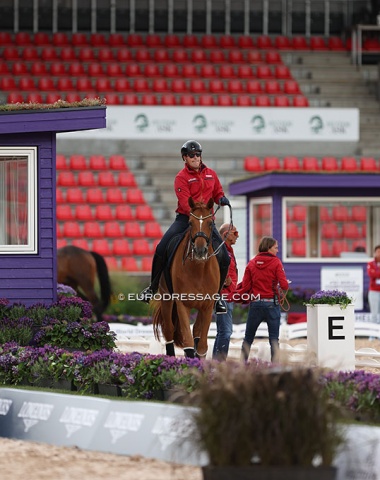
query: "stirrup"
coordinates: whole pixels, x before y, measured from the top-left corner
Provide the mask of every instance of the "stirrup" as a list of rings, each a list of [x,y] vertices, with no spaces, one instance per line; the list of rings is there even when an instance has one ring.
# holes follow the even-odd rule
[[[148,286],[140,293],[138,299],[143,302],[149,304],[153,297],[154,293],[151,287],[152,286]]]
[[[215,314],[223,314],[227,313],[227,309],[224,302],[220,299],[215,302]]]

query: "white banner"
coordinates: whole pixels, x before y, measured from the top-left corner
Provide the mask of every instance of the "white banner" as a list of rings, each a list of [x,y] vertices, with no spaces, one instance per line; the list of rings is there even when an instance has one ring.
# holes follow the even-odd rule
[[[65,138],[124,139],[139,139],[143,140],[158,139],[182,139],[192,138],[212,140],[295,141],[334,141],[357,142],[359,138],[359,109],[307,108],[276,108],[210,107],[169,107],[147,106],[107,106],[107,128],[95,130],[64,133],[59,135]]]
[[[323,266],[321,269],[321,290],[336,290],[345,291],[349,297],[353,298],[355,305],[355,310],[363,310],[363,294],[364,290],[363,267],[337,267],[339,266],[331,267],[327,267]]]

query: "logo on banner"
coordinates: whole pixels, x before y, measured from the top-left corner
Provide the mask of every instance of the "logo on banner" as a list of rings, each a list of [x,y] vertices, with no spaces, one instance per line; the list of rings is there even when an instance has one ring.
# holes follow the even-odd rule
[[[207,121],[205,116],[200,114],[198,115],[196,115],[193,120],[194,128],[198,133],[202,133],[203,131],[207,129]]]
[[[149,127],[149,123],[148,118],[145,114],[140,114],[136,116],[134,120],[136,128],[141,132],[143,132]]]
[[[154,425],[152,430],[152,434],[157,434],[161,445],[161,449],[164,450],[178,439],[182,439],[187,437],[191,435],[192,423],[190,419],[180,420],[177,418],[163,416],[159,416],[156,421]]]
[[[83,427],[92,427],[94,424],[98,415],[98,410],[86,409],[82,408],[70,407],[66,407],[59,420],[60,423],[64,423],[66,428],[68,438],[75,432],[79,430]]]
[[[25,427],[24,431],[28,432],[31,427],[35,425],[40,421],[47,421],[49,418],[54,408],[54,406],[50,404],[30,402],[24,402],[18,414],[18,417],[23,419]]]
[[[289,133],[289,129],[292,125],[292,122],[288,120],[273,120],[269,122],[269,126],[271,127],[273,132],[276,134],[287,134]]]
[[[259,115],[255,115],[251,120],[253,130],[257,133],[260,134],[264,131],[266,126],[265,123],[263,116]]]
[[[11,406],[13,402],[13,401],[9,399],[0,399],[0,415],[7,415]]]
[[[135,414],[111,411],[106,420],[104,427],[105,428],[109,429],[112,439],[112,444],[115,444],[116,442],[130,431],[137,432],[140,428],[145,415],[140,414]]]
[[[309,122],[311,131],[315,134],[319,134],[323,129],[324,127],[323,122],[321,117],[317,115],[316,115],[312,117]]]

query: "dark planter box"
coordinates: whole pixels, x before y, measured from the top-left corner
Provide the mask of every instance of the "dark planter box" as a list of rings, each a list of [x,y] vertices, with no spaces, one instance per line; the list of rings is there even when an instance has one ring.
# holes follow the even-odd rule
[[[335,467],[310,467],[296,466],[290,467],[253,465],[251,466],[238,467],[226,466],[208,466],[202,467],[203,477],[204,480],[289,480],[335,480],[337,471]]]

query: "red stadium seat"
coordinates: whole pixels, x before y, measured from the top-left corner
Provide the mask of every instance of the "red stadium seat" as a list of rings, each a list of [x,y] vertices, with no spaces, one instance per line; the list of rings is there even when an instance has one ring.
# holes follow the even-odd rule
[[[213,95],[209,94],[203,94],[199,96],[199,105],[202,106],[214,106],[215,104],[215,99]]]
[[[131,47],[140,47],[144,45],[144,43],[141,35],[140,34],[132,33],[127,36],[127,38],[126,43]]]
[[[332,221],[331,220],[332,218],[328,207],[321,206],[319,209],[320,216],[320,220],[324,222]]]
[[[65,196],[62,189],[58,188],[56,190],[56,203],[59,204],[64,203],[65,201]]]
[[[256,74],[257,78],[262,79],[269,79],[273,78],[273,73],[271,67],[267,65],[258,65],[256,70]]]
[[[67,69],[66,65],[62,62],[58,61],[53,61],[50,65],[50,67],[49,71],[51,76],[57,77],[62,76],[66,76],[67,74]]]
[[[88,238],[100,238],[104,237],[103,232],[103,231],[99,222],[95,221],[88,221],[83,223],[83,235]]]
[[[218,76],[217,71],[215,66],[211,64],[202,64],[200,67],[200,76],[204,78],[215,78]]]
[[[94,47],[99,47],[104,46],[108,43],[107,42],[105,35],[101,33],[91,33],[90,35],[90,39],[89,43]]]
[[[244,90],[244,84],[238,79],[233,79],[228,82],[228,91],[233,94],[239,94],[243,92]]]
[[[286,49],[290,50],[292,48],[291,43],[289,37],[280,35],[276,37],[274,42],[275,46],[278,50],[282,50]]]
[[[292,217],[294,221],[299,221],[303,222],[306,220],[307,214],[307,209],[305,206],[301,205],[294,205],[292,211]]]
[[[155,95],[150,93],[146,93],[141,97],[141,101],[140,103],[144,105],[155,105],[159,104],[159,100],[158,96]]]
[[[249,35],[242,35],[238,37],[237,43],[239,48],[242,49],[250,49],[254,48],[255,44],[254,43],[254,39]]]
[[[233,97],[229,95],[219,95],[217,98],[217,105],[225,107],[232,106],[234,105]]]
[[[109,77],[122,77],[125,75],[122,67],[119,63],[111,62],[106,65],[106,75]],[[131,76],[130,73],[126,72],[127,76]]]
[[[263,162],[264,166],[264,170],[281,170],[281,166],[279,158],[275,156],[266,156],[268,157],[264,157]]]
[[[15,34],[14,37],[15,44],[19,46],[27,46],[32,44],[32,40],[31,36],[29,32],[20,31]]]
[[[149,221],[145,223],[144,231],[146,236],[152,238],[161,238],[163,234],[159,223],[155,221]]]
[[[57,90],[61,92],[70,91],[75,91],[76,89],[74,85],[73,81],[71,77],[59,77],[57,80],[56,87],[57,85]]]
[[[16,47],[12,46],[7,46],[5,47],[4,47],[2,55],[3,59],[7,61],[12,61],[17,60],[20,58],[18,49]]]
[[[59,170],[66,170],[69,168],[67,162],[65,155],[61,154],[56,154],[56,169]]]
[[[92,62],[96,60],[94,52],[94,49],[91,47],[87,47],[87,46],[79,49],[77,58],[81,61],[84,62]]]
[[[108,43],[110,47],[118,47],[122,46],[126,44],[125,38],[124,38],[123,34],[119,33],[111,33],[108,38]]]
[[[90,206],[86,204],[80,204],[75,206],[75,211],[74,215],[76,219],[76,220],[85,221],[91,221],[95,218],[94,217],[92,210]]]
[[[102,63],[105,62],[111,62],[115,61],[115,57],[113,52],[111,48],[107,47],[100,47],[98,51],[97,57],[98,61]],[[121,52],[125,50],[123,49],[118,49],[117,54],[121,56]],[[129,56],[131,57],[130,51],[128,49],[127,51]],[[118,61],[124,61],[120,58],[118,58]]]
[[[80,171],[78,174],[78,184],[79,186],[88,187],[92,187],[96,185],[97,183],[94,175],[92,171]]]
[[[316,36],[312,36],[310,39],[310,46],[311,50],[315,50],[322,51],[328,50],[328,47],[323,37]]]
[[[102,189],[98,187],[92,187],[94,188],[89,188],[86,193],[86,200],[88,203],[95,204],[103,203],[105,202],[105,198]]]
[[[90,245],[87,239],[81,238],[77,238],[72,240],[71,245],[76,246],[85,250],[90,250]]]
[[[50,46],[45,46],[41,51],[41,52],[40,56],[42,61],[48,62],[55,61],[59,59],[59,56],[56,49],[54,47]]]
[[[347,48],[344,44],[342,39],[339,37],[334,36],[330,36],[327,40],[327,44],[329,49],[335,51],[345,51],[348,49]]]
[[[48,74],[47,68],[45,62],[37,61],[36,61],[32,63],[30,67],[30,74],[34,76],[43,76]],[[6,72],[0,72],[1,73],[8,73]]]
[[[152,84],[152,90],[155,92],[163,93],[169,91],[169,87],[168,82],[165,78],[154,78]]]
[[[89,159],[89,168],[93,170],[107,170],[108,168],[106,160],[104,156],[102,155],[91,155]]]
[[[291,40],[291,44],[293,49],[298,50],[308,50],[309,48],[308,44],[305,37],[301,36],[294,36]]]
[[[185,48],[191,48],[198,47],[199,45],[198,37],[196,35],[192,34],[185,34],[183,38],[182,43]]]
[[[184,93],[188,91],[188,88],[186,83],[184,79],[183,78],[179,78],[177,79],[173,79],[171,84],[171,88],[173,92],[178,93]]]
[[[75,176],[73,172],[69,171],[61,171],[58,173],[57,180],[57,185],[62,186],[69,187],[76,186],[77,184]]]
[[[66,221],[75,219],[70,205],[68,205],[64,204],[64,205],[61,204],[56,206],[56,214],[57,220],[61,220]]]
[[[96,205],[95,210],[95,219],[102,221],[109,221],[114,219],[114,217],[111,206],[107,204],[104,204],[100,205]]]
[[[2,31],[1,33],[0,31],[0,44],[3,46],[13,45],[14,43],[12,34],[9,32]]]
[[[117,78],[114,83],[114,90],[118,92],[131,92],[133,89],[129,80],[128,79],[123,77],[124,78]]]
[[[143,221],[153,221],[154,219],[154,215],[152,210],[150,206],[148,205],[137,205],[135,211],[135,216],[136,220]]]
[[[26,100],[27,103],[43,103],[43,99],[41,95],[37,92],[32,92],[27,95]]]
[[[86,170],[87,168],[87,163],[85,155],[77,154],[75,155],[71,155],[69,161],[70,169],[75,170]]]
[[[140,48],[135,52],[135,56],[134,58],[137,63],[147,63],[152,61],[153,60],[151,54],[149,50],[144,48]]]
[[[255,105],[261,107],[268,107],[272,106],[272,103],[270,97],[267,95],[257,95],[255,98]]]
[[[161,77],[161,73],[158,65],[154,63],[149,63],[145,65],[144,70],[144,74],[146,78],[149,78],[158,77],[159,80],[165,80],[159,77]],[[157,78],[154,79],[157,80]]]
[[[66,239],[58,238],[57,239],[57,249],[59,249],[67,245],[68,245],[67,241]],[[57,237],[59,236],[58,233],[58,227],[57,230]],[[60,233],[60,228],[59,231]]]
[[[212,50],[209,55],[209,61],[215,64],[221,64],[226,62],[226,58],[223,51],[221,50]]]
[[[135,221],[130,221],[125,223],[124,230],[124,235],[127,237],[133,238],[138,237],[142,237],[144,236],[140,226],[140,223]]]
[[[148,81],[146,78],[136,78],[133,83],[133,85],[134,91],[139,92],[146,92],[150,91],[150,89]]]
[[[175,48],[180,47],[181,43],[180,42],[179,36],[175,34],[167,34],[164,39],[164,45],[168,48]]]
[[[332,256],[334,257],[338,257],[340,256],[342,252],[346,252],[350,251],[350,249],[347,241],[345,240],[334,240],[332,246]]]
[[[34,79],[31,77],[26,76],[20,78],[18,86],[19,90],[27,91],[28,90],[35,90],[36,86],[35,85]]]
[[[148,34],[145,39],[145,45],[150,48],[152,48],[159,47],[163,45],[160,35],[156,34]]]
[[[274,106],[277,107],[288,107],[290,106],[290,102],[288,97],[284,95],[276,95],[274,98]]]
[[[85,201],[83,194],[82,189],[75,187],[67,189],[66,196],[66,201],[69,203],[79,204],[80,203],[84,203]]]
[[[181,65],[189,61],[189,59],[188,52],[184,49],[176,49],[172,51],[172,56],[171,58],[173,62]]]
[[[239,65],[237,68],[237,77],[240,79],[244,79],[244,78],[248,79],[253,77],[254,76],[252,68],[250,65]]]
[[[303,235],[298,225],[294,222],[288,222],[286,226],[286,235],[288,239],[290,239],[303,238]]]
[[[141,259],[141,271],[148,272],[150,272],[152,267],[152,263],[153,257],[151,256],[148,257],[146,256]]]
[[[327,222],[321,225],[321,234],[322,238],[329,238],[333,239],[342,237],[338,226],[337,223],[333,222]]]
[[[273,48],[273,44],[271,39],[269,36],[265,35],[259,35],[259,37],[257,39],[257,47],[261,49],[268,49]]]
[[[132,172],[128,171],[120,171],[117,177],[117,183],[119,186],[128,187],[137,187],[137,183],[134,176]]]
[[[274,76],[278,79],[282,79],[280,80],[287,79],[291,79],[292,77],[291,73],[289,69],[286,65],[276,65],[274,68]]]
[[[247,171],[254,172],[258,172],[263,170],[260,158],[256,156],[248,156],[244,158],[244,169]]]
[[[332,244],[325,240],[322,240],[321,243],[321,256],[324,257],[331,257],[332,255]]]
[[[306,249],[306,241],[302,239],[298,239],[300,240],[294,240],[292,243],[291,255],[294,256],[296,256],[305,257],[307,252]]]
[[[109,92],[113,91],[113,87],[111,82],[110,79],[105,77],[100,77],[102,78],[97,78],[95,81],[95,87],[98,92]]]
[[[298,95],[293,97],[293,107],[308,107],[309,105],[307,98],[301,95]]]
[[[22,59],[29,62],[39,60],[39,55],[38,51],[35,47],[29,46],[30,47],[25,47],[22,52]]]
[[[115,204],[119,204],[124,202],[124,198],[122,190],[119,188],[108,188],[106,192],[106,201],[109,203]]]
[[[248,93],[253,94],[259,94],[263,92],[262,85],[260,81],[255,79],[248,79],[246,83],[246,89]]]
[[[358,168],[357,161],[355,157],[342,157],[341,162],[341,169],[344,171],[356,171]]]
[[[180,94],[179,104],[183,106],[191,106],[196,104],[196,101],[194,96],[190,94],[182,94],[181,96]]]
[[[195,93],[203,93],[207,92],[207,90],[206,85],[204,81],[200,79],[192,79],[190,83],[190,91],[194,92]]]
[[[183,64],[181,70],[181,74],[183,78],[198,78],[198,74],[196,66],[193,64]]]
[[[116,185],[115,177],[111,171],[100,171],[98,175],[98,185],[104,187],[112,187]]]
[[[302,166],[303,170],[308,171],[316,171],[320,170],[319,165],[318,159],[315,157],[304,157],[302,161]]]
[[[163,63],[171,61],[169,57],[169,54],[167,49],[165,48],[159,48],[154,51],[153,60],[158,63]]]
[[[125,105],[137,105],[138,103],[138,98],[136,94],[134,93],[127,93],[122,96],[122,98],[121,103]]]
[[[192,51],[191,49],[190,55],[191,61],[195,64],[203,63],[204,62],[208,62],[208,57],[206,53],[203,49],[193,49]]]
[[[228,53],[228,59],[229,63],[236,64],[240,64],[245,62],[245,60],[243,52],[240,50],[230,50]]]
[[[282,59],[278,51],[274,50],[275,51],[270,50],[272,51],[267,51],[264,56],[265,62],[268,64],[278,64],[282,63]]]
[[[132,250],[130,244],[127,239],[116,238],[113,242],[112,251],[114,255],[130,255],[132,254]]]
[[[360,162],[360,170],[364,171],[375,172],[379,170],[378,166],[378,162],[372,157],[361,157]]]
[[[300,166],[299,159],[295,156],[285,156],[283,160],[283,166],[284,170],[291,171],[298,171],[302,168]]]
[[[169,78],[178,77],[179,75],[179,70],[177,65],[168,63],[169,64],[164,64],[162,68],[162,72],[163,76]]]
[[[331,171],[337,171],[339,170],[339,166],[338,161],[335,157],[328,156],[322,158],[322,170]]]
[[[124,204],[117,204],[115,208],[115,219],[124,221],[127,220],[131,220],[135,219],[135,218],[134,214],[130,205]]]
[[[263,61],[262,54],[258,51],[254,50],[252,51],[248,51],[246,55],[247,57],[247,63],[252,64],[259,64]]]
[[[107,239],[101,238],[95,238],[92,243],[92,245],[91,250],[96,252],[103,256],[110,255],[112,254],[112,251],[109,245],[109,243]]]
[[[211,79],[209,82],[209,89],[210,93],[218,94],[219,93],[224,93],[225,91],[225,87],[223,81],[219,79]]]
[[[67,62],[75,62],[77,59],[76,52],[73,47],[69,46],[65,46],[61,48],[59,56],[62,61]]]
[[[357,205],[353,205],[351,211],[351,220],[355,221],[359,221],[364,222],[367,220],[367,211],[366,207]]]
[[[139,239],[134,239],[132,242],[132,249],[133,255],[149,255],[153,252],[151,252],[151,248],[148,240],[144,238],[137,238]]]
[[[294,80],[289,80],[291,79],[287,80],[283,83],[283,92],[289,95],[296,95],[300,93],[299,85],[297,84],[299,83]]]
[[[71,39],[71,44],[75,46],[83,46],[88,45],[89,41],[88,40],[87,34],[86,34],[82,32],[76,32],[72,34]]]
[[[80,227],[78,223],[73,221],[68,221],[63,224],[63,228],[62,232],[64,237],[82,237],[82,233]]]
[[[116,155],[111,155],[109,158],[109,168],[113,170],[129,170],[128,166],[127,165],[125,157],[123,155],[119,155],[115,154]]]
[[[104,225],[104,233],[105,237],[122,237],[122,232],[119,221],[106,221]]]
[[[8,94],[7,99],[7,103],[11,104],[14,103],[23,103],[24,101],[23,95],[20,93],[16,92],[12,92]]]
[[[249,107],[253,105],[253,103],[252,98],[248,95],[239,95],[236,100],[236,105],[240,107]]]
[[[344,223],[342,227],[342,237],[345,238],[352,239],[356,239],[361,238],[361,232],[358,227],[359,226],[355,223]]]
[[[214,35],[208,34],[204,34],[201,38],[201,44],[202,48],[209,49],[218,47],[218,43],[216,38]]]
[[[123,257],[121,260],[121,268],[126,271],[131,272],[136,272],[140,271],[140,270],[138,266],[137,261],[135,258],[136,257]]]
[[[280,83],[276,80],[267,80],[265,83],[265,93],[267,93],[269,95],[276,95],[282,93],[282,91]]]
[[[332,217],[334,221],[343,222],[344,222],[348,221],[350,216],[348,210],[346,206],[338,205],[337,205],[333,207],[332,212]]]
[[[219,67],[219,74],[220,78],[235,78],[236,76],[234,67],[230,64],[224,64]]]
[[[143,194],[141,190],[137,188],[131,188],[127,190],[126,195],[126,202],[130,204],[146,204]]]
[[[21,61],[15,61],[11,67],[12,73],[15,76],[19,76],[26,75],[28,74],[28,70],[26,65],[27,64]]]

